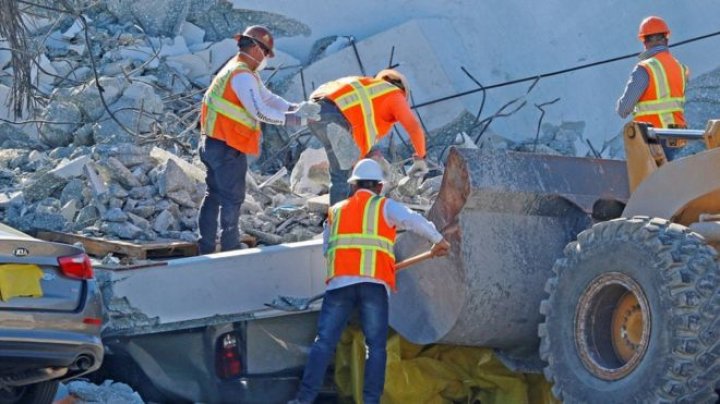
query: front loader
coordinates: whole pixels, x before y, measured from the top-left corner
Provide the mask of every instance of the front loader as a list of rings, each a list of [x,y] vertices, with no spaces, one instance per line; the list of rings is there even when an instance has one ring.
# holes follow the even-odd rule
[[[521,371],[543,371],[557,398],[567,403],[688,402],[714,402],[720,376],[720,274],[716,250],[720,243],[720,121],[711,121],[705,131],[654,128],[632,122],[623,129],[627,162],[507,152],[485,153],[481,150],[453,149],[449,156],[440,192],[428,215],[438,227],[456,229],[447,235],[453,249],[448,259],[420,264],[415,270],[399,273],[399,291],[391,297],[391,325],[409,341],[422,344],[437,343],[492,347],[509,368]],[[402,234],[395,248],[399,260],[421,251],[426,246],[412,234]]]

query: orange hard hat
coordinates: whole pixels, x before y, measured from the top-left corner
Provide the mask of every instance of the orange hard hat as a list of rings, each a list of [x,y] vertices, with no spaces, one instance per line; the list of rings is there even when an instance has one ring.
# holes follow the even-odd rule
[[[661,17],[653,16],[649,16],[642,21],[639,28],[638,36],[642,42],[645,36],[656,34],[665,34],[668,38],[670,35],[670,30],[667,24]]]
[[[260,25],[255,25],[248,27],[241,33],[235,34],[235,39],[239,40],[244,37],[250,38],[262,48],[263,48],[266,54],[271,58],[275,56],[274,51],[274,42],[273,35],[267,27]]]

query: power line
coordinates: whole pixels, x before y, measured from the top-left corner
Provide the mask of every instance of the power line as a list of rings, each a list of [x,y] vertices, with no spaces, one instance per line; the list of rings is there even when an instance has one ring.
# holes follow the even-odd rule
[[[604,60],[580,65],[564,69],[542,74],[494,84],[462,92],[417,104],[413,105],[412,109],[420,108],[429,105],[464,96],[478,92],[525,82],[536,80],[543,78],[550,77],[588,68],[610,63],[626,59],[637,57],[640,53],[633,53]],[[712,37],[720,35],[720,31],[695,37],[669,45],[672,48]]]

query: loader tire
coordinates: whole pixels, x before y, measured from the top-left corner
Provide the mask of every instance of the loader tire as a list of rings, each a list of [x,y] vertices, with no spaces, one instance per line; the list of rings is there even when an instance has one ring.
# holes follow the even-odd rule
[[[597,224],[582,233],[564,249],[565,257],[557,260],[553,268],[554,273],[544,286],[550,297],[541,303],[540,311],[546,318],[539,326],[540,356],[547,364],[544,370],[545,377],[553,384],[552,393],[565,403],[652,403],[665,402],[714,403],[717,398],[714,389],[720,377],[720,296],[718,289],[720,278],[715,250],[706,244],[702,237],[682,226],[663,219],[636,217],[630,219],[621,218]]]

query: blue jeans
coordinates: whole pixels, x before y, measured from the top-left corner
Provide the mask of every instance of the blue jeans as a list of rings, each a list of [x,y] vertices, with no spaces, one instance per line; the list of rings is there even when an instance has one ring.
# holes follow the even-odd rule
[[[200,159],[206,167],[206,192],[200,208],[198,223],[200,236],[199,243],[199,254],[206,254],[215,252],[216,239],[218,224],[218,215],[220,215],[221,237],[221,248],[223,252],[240,248],[239,227],[240,208],[245,198],[245,177],[247,169],[247,158],[245,154],[229,146],[224,142],[203,135],[199,148]]]
[[[338,124],[350,131],[349,125],[342,113],[336,105],[330,101],[322,99],[318,101],[321,107],[321,121],[317,122],[309,122],[308,127],[313,134],[322,144],[326,152],[328,158],[330,175],[331,182],[329,195],[331,206],[348,198],[350,187],[347,181],[351,174],[351,170],[342,170],[334,152],[327,133],[327,126],[332,123]]]
[[[363,282],[338,289],[328,290],[325,295],[318,322],[318,334],[310,352],[309,358],[305,368],[301,385],[297,398],[301,403],[312,403],[316,397],[324,379],[326,371],[342,332],[355,308],[359,309],[361,325],[368,351],[364,372],[363,400],[365,404],[378,404],[384,388],[386,361],[387,356],[386,348],[388,329],[388,299],[386,288],[381,284]]]

